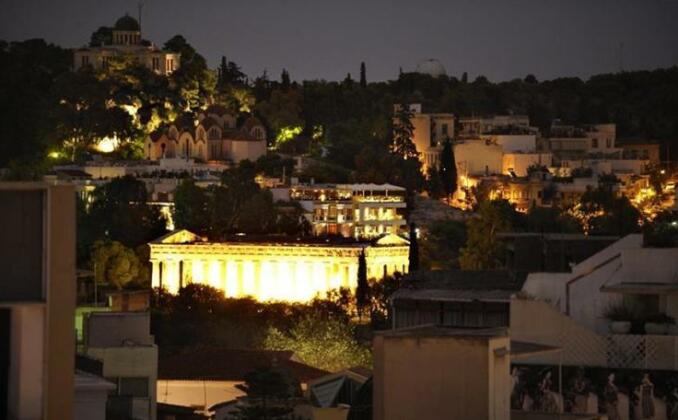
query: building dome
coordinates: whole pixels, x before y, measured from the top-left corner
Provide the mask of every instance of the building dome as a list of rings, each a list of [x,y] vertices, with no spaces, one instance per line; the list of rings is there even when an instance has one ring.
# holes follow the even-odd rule
[[[440,77],[446,75],[446,71],[443,65],[436,59],[428,59],[419,63],[416,69],[417,73],[430,75],[435,78]]]
[[[139,31],[140,27],[139,22],[135,19],[127,14],[126,15],[118,19],[115,24],[114,27],[115,30],[124,31]]]

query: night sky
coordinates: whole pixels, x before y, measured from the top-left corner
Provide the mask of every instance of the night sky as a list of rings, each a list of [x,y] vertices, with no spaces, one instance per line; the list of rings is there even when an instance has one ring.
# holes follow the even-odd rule
[[[238,63],[251,78],[266,69],[272,78],[278,78],[282,67],[289,69],[292,79],[343,79],[348,71],[357,79],[360,61],[366,61],[368,80],[383,80],[397,77],[399,66],[405,71],[413,71],[419,61],[428,58],[438,58],[450,74],[458,77],[467,70],[470,79],[482,74],[494,81],[513,79],[531,73],[542,79],[564,76],[586,77],[592,74],[618,71],[620,67],[620,46],[623,42],[623,70],[651,69],[678,65],[678,0],[340,0],[146,0],[142,17],[142,36],[160,45],[179,32],[215,67],[221,54]],[[127,0],[1,0],[0,39],[19,40],[39,37],[66,47],[84,46],[93,31],[103,25],[110,26],[126,12],[137,17],[137,1]]]

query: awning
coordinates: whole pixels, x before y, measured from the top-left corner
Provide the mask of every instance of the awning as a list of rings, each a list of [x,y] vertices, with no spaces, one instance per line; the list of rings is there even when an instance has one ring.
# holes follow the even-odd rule
[[[512,359],[516,359],[549,353],[562,351],[562,349],[558,347],[534,343],[529,342],[517,341],[512,340],[511,345],[510,354]]]
[[[612,285],[603,285],[600,290],[601,292],[610,293],[635,294],[661,294],[665,295],[672,294],[678,294],[678,283],[637,283],[625,282]]]

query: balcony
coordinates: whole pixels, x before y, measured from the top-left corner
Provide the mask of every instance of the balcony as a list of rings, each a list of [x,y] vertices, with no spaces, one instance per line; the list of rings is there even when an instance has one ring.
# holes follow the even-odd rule
[[[525,360],[526,364],[544,364],[598,367],[620,369],[639,369],[678,370],[678,335],[599,334],[577,323],[546,302],[530,300],[512,299],[511,304],[511,333],[512,339],[557,347],[562,349],[561,353],[556,355],[550,354],[538,355]]]

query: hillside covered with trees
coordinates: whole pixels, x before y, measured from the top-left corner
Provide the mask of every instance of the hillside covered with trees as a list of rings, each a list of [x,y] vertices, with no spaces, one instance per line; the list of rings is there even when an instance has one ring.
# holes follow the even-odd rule
[[[411,180],[412,172],[386,154],[391,140],[393,103],[419,101],[427,112],[453,112],[458,115],[525,114],[546,134],[552,120],[557,118],[574,123],[612,122],[617,124],[618,136],[675,142],[678,136],[678,68],[596,75],[586,80],[571,77],[539,82],[534,76],[494,83],[481,76],[471,81],[465,76],[436,78],[416,73],[401,73],[397,81],[369,82],[369,68],[356,62],[357,81],[350,74],[342,81],[297,81],[285,70],[278,78],[264,74],[252,78],[243,74],[237,64],[224,58],[218,69],[209,69],[205,60],[182,36],[177,35],[165,43],[164,48],[182,53],[182,67],[167,79],[131,62],[115,62],[108,70],[71,72],[72,51],[43,41],[0,42],[0,147],[0,167],[10,167],[14,177],[31,177],[56,160],[78,159],[88,147],[107,137],[115,137],[123,143],[117,153],[124,158],[143,157],[140,143],[150,132],[184,112],[195,113],[210,103],[222,103],[237,113],[254,113],[266,123],[272,145],[282,152],[311,154],[328,165],[311,168],[310,175],[378,182]]]

